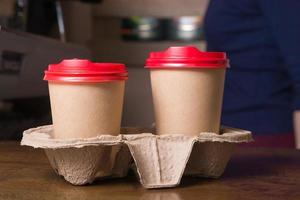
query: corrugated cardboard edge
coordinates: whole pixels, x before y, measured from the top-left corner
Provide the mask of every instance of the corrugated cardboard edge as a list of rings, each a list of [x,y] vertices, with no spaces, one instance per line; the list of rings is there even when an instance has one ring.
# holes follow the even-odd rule
[[[249,142],[253,141],[252,135],[251,131],[244,130],[240,129],[223,126],[221,128],[221,134],[219,134],[208,132],[204,132],[200,133],[197,139],[197,141],[202,142],[220,142],[239,143]]]
[[[29,129],[24,131],[22,140],[20,145],[30,146],[36,148],[49,148],[53,149],[64,148],[69,148],[71,147],[76,148],[80,148],[86,146],[97,146],[101,144],[106,145],[114,145],[122,143],[129,139],[132,140],[143,137],[148,136],[154,136],[158,138],[175,137],[181,137],[184,135],[153,135],[152,133],[130,134],[121,134],[117,136],[107,135],[101,135],[96,137],[90,138],[83,138],[62,140],[60,139],[53,139],[51,136],[53,129],[53,125],[46,125],[38,127]],[[249,142],[253,141],[251,132],[250,131],[222,126],[221,130],[222,134],[218,134],[209,132],[204,132],[200,133],[198,137],[193,137],[196,141],[203,142],[225,142],[236,143]],[[144,129],[138,129],[132,128],[131,131],[140,130]]]
[[[51,137],[53,129],[53,125],[47,125],[45,126],[41,126],[36,128],[32,128],[27,130],[23,132],[23,137],[21,143],[21,145],[31,146],[35,148],[52,149],[75,148],[81,148],[87,146],[99,146],[100,144],[107,145],[116,145],[122,143],[123,137],[122,139],[122,135],[115,136],[107,135],[101,135],[96,137],[90,138],[67,139],[67,140],[58,139],[54,139]]]

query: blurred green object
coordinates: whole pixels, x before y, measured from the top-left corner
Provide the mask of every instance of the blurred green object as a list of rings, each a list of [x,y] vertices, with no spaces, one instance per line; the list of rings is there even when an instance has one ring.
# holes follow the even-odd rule
[[[204,40],[203,25],[203,16],[182,16],[170,18],[140,17],[142,16],[133,16],[126,18],[122,19],[122,29],[121,31],[122,39],[126,41],[156,41],[160,40],[179,41],[195,41]]]
[[[133,17],[126,18],[122,20],[122,28],[121,32],[123,41],[124,40],[146,40],[151,41],[160,40],[164,39],[164,28],[163,23],[164,25],[164,20],[152,17],[147,17],[131,16]]]
[[[169,40],[190,41],[196,41],[203,40],[204,38],[203,27],[202,29],[203,23],[203,17],[199,16],[182,16],[180,17],[175,17],[171,19],[168,20],[167,36]]]

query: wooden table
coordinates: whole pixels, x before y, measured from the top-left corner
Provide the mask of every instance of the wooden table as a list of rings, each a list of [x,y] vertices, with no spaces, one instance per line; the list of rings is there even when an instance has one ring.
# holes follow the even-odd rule
[[[28,147],[20,147],[18,142],[0,142],[0,198],[5,200],[16,199],[20,200],[27,199],[99,199],[103,200],[107,199],[130,200],[138,199],[141,200],[170,200],[203,199],[207,200],[216,199],[224,200],[245,199],[283,199],[300,200],[300,151],[292,150],[280,150],[245,148],[238,148],[235,154],[231,160],[224,175],[219,180],[198,178],[183,178],[182,185],[174,189],[156,189],[149,190],[142,188],[133,174],[124,179],[107,180],[97,181],[93,185],[83,186],[72,186],[54,173],[49,164],[42,150]]]

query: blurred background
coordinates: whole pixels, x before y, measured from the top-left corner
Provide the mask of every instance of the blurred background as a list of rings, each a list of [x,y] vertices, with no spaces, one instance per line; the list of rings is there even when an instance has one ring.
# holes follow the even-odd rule
[[[205,37],[203,31],[203,19],[207,6],[208,0],[186,0],[183,7],[180,0],[167,1],[157,0],[141,0],[137,1],[127,0],[80,0],[0,0],[0,7],[0,131],[0,139],[20,139],[23,130],[28,128],[51,123],[50,105],[48,95],[47,82],[42,80],[44,71],[49,63],[54,63],[64,58],[89,58],[94,61],[105,62],[121,62],[126,64],[129,70],[130,77],[127,83],[124,103],[123,126],[136,126],[151,127],[154,121],[149,76],[148,71],[144,69],[144,62],[150,51],[160,51],[170,46],[187,45],[194,45],[203,50],[206,49]]]
[[[241,1],[231,0],[175,0],[169,1],[155,0],[17,0],[0,0],[0,139],[20,139],[22,131],[28,128],[51,123],[51,117],[47,86],[47,82],[42,80],[44,71],[49,63],[56,63],[65,58],[85,58],[100,62],[121,62],[127,65],[129,72],[129,79],[126,86],[122,126],[133,126],[152,127],[154,120],[149,75],[143,66],[150,51],[161,51],[170,46],[180,46],[193,45],[205,51],[225,51],[230,58],[230,67],[226,76],[222,120],[222,124],[253,131],[256,141],[253,146],[294,148],[296,144],[300,149],[300,77],[300,51],[299,47],[300,23],[299,18],[300,1],[246,0]]]

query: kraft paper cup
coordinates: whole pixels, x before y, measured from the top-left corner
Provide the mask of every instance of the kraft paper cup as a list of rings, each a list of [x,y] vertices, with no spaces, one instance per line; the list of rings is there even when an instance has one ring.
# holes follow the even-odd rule
[[[53,137],[58,139],[85,138],[95,137],[99,135],[118,135],[120,131],[121,120],[123,101],[125,82],[127,79],[127,72],[124,64],[106,63],[93,63],[87,60],[71,59],[73,60],[65,60],[58,64],[53,65],[49,65],[48,71],[45,72],[45,80],[48,80],[52,116],[54,131]]]
[[[58,83],[49,81],[49,91],[51,104],[52,116],[54,128],[54,137],[62,139],[75,138],[88,138],[103,134],[112,135],[117,135],[120,133],[120,129],[123,101],[125,81],[117,81],[111,82],[83,84],[79,83]]]
[[[149,59],[147,59],[146,68],[150,69],[152,92],[155,115],[156,130],[158,135],[165,134],[183,134],[193,136],[197,135],[202,132],[208,132],[219,133],[222,102],[223,96],[225,73],[228,61],[225,53],[219,52],[201,52],[196,47],[171,47],[164,52],[155,52],[151,53]]]

